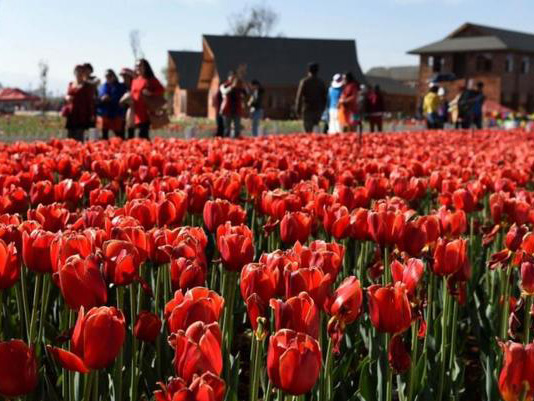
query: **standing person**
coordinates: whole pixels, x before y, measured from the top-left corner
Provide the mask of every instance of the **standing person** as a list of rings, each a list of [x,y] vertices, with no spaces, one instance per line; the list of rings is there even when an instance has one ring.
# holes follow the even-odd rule
[[[156,77],[149,63],[146,59],[140,59],[136,66],[136,78],[132,81],[131,93],[133,102],[135,127],[139,130],[139,138],[149,139],[149,134],[151,122],[150,114],[154,105],[151,103],[157,103],[163,106],[165,102],[163,98],[164,88]]]
[[[82,65],[83,69],[84,79],[93,89],[93,99],[91,113],[91,123],[89,127],[89,137],[95,140],[97,136],[96,133],[96,105],[98,101],[98,89],[100,85],[100,79],[94,75],[94,71],[93,66],[89,63],[85,63]]]
[[[233,138],[240,138],[241,134],[241,118],[244,113],[244,100],[246,92],[244,84],[239,73],[235,73],[234,71],[230,71],[227,80],[221,84],[220,89],[222,95],[221,114],[224,120],[224,136],[228,137],[232,137],[232,124],[234,128],[234,133]]]
[[[311,133],[314,129],[320,123],[321,117],[326,105],[326,88],[324,83],[318,76],[319,68],[319,64],[315,63],[309,63],[307,76],[300,81],[296,98],[296,109],[297,115],[302,115],[304,129],[306,133]]]
[[[135,74],[133,70],[129,68],[123,68],[120,73],[122,79],[122,83],[126,91],[120,100],[120,104],[124,111],[125,118],[124,119],[124,126],[123,131],[126,131],[126,139],[133,139],[135,135],[135,127],[133,103],[131,95],[131,88],[134,77],[135,79]]]
[[[423,113],[426,119],[428,129],[437,129],[439,126],[438,107],[439,109],[439,98],[437,93],[439,88],[435,83],[430,83],[430,88],[423,100]]]
[[[248,105],[250,109],[252,125],[252,137],[259,137],[259,129],[260,123],[264,116],[264,109],[263,105],[264,93],[264,89],[261,84],[256,78],[251,81],[251,91],[249,100]]]
[[[380,133],[383,129],[383,114],[385,110],[383,97],[379,85],[375,85],[373,89],[369,91],[367,98],[367,108],[368,120],[370,124],[370,128],[371,132],[375,132],[375,128]]]
[[[473,123],[477,129],[481,129],[483,125],[483,105],[485,101],[485,96],[483,92],[484,85],[483,82],[478,82],[473,96],[472,119]]]
[[[358,112],[359,87],[351,72],[346,72],[344,75],[344,87],[339,101],[339,105],[342,121],[342,130],[344,131],[355,132],[356,130],[359,119]]]
[[[223,98],[219,87],[217,90],[212,98],[212,104],[215,110],[216,114],[216,132],[215,136],[220,137],[224,137],[224,119],[221,113],[221,107]]]
[[[458,94],[453,98],[449,104],[449,111],[451,122],[454,126],[455,130],[461,128],[462,122],[462,116],[460,110],[460,102],[465,91],[466,91],[466,87],[462,84],[459,88]]]
[[[437,92],[439,100],[438,113],[438,128],[443,129],[448,122],[449,116],[449,103],[446,96],[446,91],[444,87],[440,87]]]
[[[125,85],[119,81],[117,76],[112,69],[107,69],[105,76],[105,83],[100,86],[98,96],[97,119],[97,125],[102,133],[102,139],[106,140],[109,139],[109,130],[113,131],[115,135],[124,139],[124,122],[125,110],[120,104],[121,99],[127,90]]]
[[[68,138],[70,138],[83,142],[85,131],[91,127],[93,123],[94,97],[94,87],[86,81],[83,65],[77,65],[74,70],[75,80],[69,84],[66,99],[66,105],[63,110],[63,114],[66,118],[66,128],[68,132]]]
[[[338,133],[342,132],[339,119],[338,110],[339,101],[343,90],[343,75],[338,73],[334,75],[330,86],[328,92],[327,102],[328,118],[328,133],[331,134]]]

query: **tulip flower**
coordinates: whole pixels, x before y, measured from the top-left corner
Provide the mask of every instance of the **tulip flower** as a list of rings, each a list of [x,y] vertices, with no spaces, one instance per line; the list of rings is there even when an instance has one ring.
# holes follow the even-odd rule
[[[423,275],[424,271],[424,265],[421,259],[410,258],[405,265],[395,260],[391,265],[391,271],[394,282],[401,282],[406,285],[406,289],[409,295],[414,295],[416,287],[417,287]]]
[[[224,299],[215,292],[203,287],[196,287],[189,290],[184,294],[181,290],[176,291],[173,299],[166,304],[165,309],[165,314],[170,332],[174,333],[180,330],[185,330],[195,322],[200,321],[207,324],[218,321],[224,306]]]
[[[191,324],[186,330],[180,330],[169,337],[169,343],[175,351],[175,356],[173,362],[176,375],[182,378],[187,382],[191,382],[195,375],[201,375],[208,372],[218,375],[222,372],[223,367],[221,346],[222,341],[221,332],[217,323],[206,324],[200,321]]]
[[[84,194],[84,189],[80,183],[71,179],[65,179],[54,186],[54,201],[59,202],[66,203],[71,211],[75,209],[82,199]]]
[[[60,204],[54,203],[46,206],[40,205],[35,209],[29,209],[27,215],[28,219],[38,221],[44,230],[56,233],[57,232],[64,229],[69,221],[70,215],[69,211],[61,206]]]
[[[54,202],[54,187],[51,181],[46,180],[44,181],[40,181],[33,183],[29,193],[30,197],[30,202],[33,207],[36,207],[40,204],[44,205],[48,205]]]
[[[166,194],[164,198],[157,204],[157,224],[160,226],[173,226],[180,225],[187,210],[188,201],[186,192],[181,191],[174,191],[174,192]]]
[[[213,183],[213,195],[215,198],[219,198],[227,200],[233,203],[237,203],[240,194],[241,188],[241,178],[239,174],[234,172],[228,172],[217,177]]]
[[[350,217],[350,229],[349,236],[354,239],[361,241],[369,240],[370,236],[368,226],[368,215],[369,211],[363,208],[359,208],[352,211]]]
[[[335,242],[328,243],[320,240],[315,240],[309,244],[309,249],[312,253],[311,259],[309,263],[310,266],[319,267],[325,274],[329,274],[334,282],[342,266],[346,248],[342,245]],[[298,247],[295,245],[294,250]]]
[[[246,216],[246,212],[239,205],[235,205],[225,200],[217,199],[213,201],[207,201],[204,206],[203,215],[204,223],[209,232],[215,233],[220,225],[224,224],[228,221],[234,225],[238,225],[244,223]]]
[[[322,364],[322,356],[319,344],[315,339],[308,335],[287,329],[282,329],[270,337],[267,358],[267,372],[270,380],[276,388],[280,389],[289,394],[294,395],[300,395],[308,393],[314,386],[319,376]]]
[[[448,276],[469,268],[469,261],[467,255],[467,240],[463,239],[460,239],[449,241],[439,238],[437,242],[434,253],[434,262],[432,266],[432,269],[434,273],[440,276]]]
[[[456,209],[460,209],[468,213],[474,211],[476,206],[476,201],[473,195],[469,190],[460,188],[453,192],[452,197],[454,205]]]
[[[291,245],[298,241],[302,243],[306,242],[311,233],[312,220],[310,216],[302,212],[287,212],[284,216],[280,223],[280,237],[283,242]]]
[[[396,334],[391,338],[388,349],[388,360],[391,367],[399,374],[407,372],[410,368],[411,362],[411,358],[410,354],[407,349],[400,334]]]
[[[319,332],[320,316],[320,312],[313,300],[306,292],[302,292],[297,296],[289,298],[285,302],[279,299],[270,299],[270,306],[273,310],[276,330],[289,329],[307,334],[314,338],[318,338]]]
[[[404,283],[398,283],[383,287],[379,285],[372,285],[368,290],[369,313],[372,325],[380,332],[384,332],[393,334],[402,332],[408,329],[411,324],[411,309]]]
[[[171,282],[173,291],[176,291],[180,289],[187,290],[196,287],[202,286],[205,284],[206,276],[206,269],[198,260],[194,259],[192,260],[184,257],[180,257],[172,260],[170,268]]]
[[[227,223],[218,227],[217,232],[217,247],[220,253],[223,265],[228,271],[240,271],[246,263],[251,263],[254,257],[253,235],[250,229],[246,225],[233,226],[228,221]]]
[[[90,240],[86,235],[76,232],[67,232],[63,233],[58,233],[50,244],[50,253],[52,268],[54,272],[57,272],[70,256],[77,255],[83,258],[87,257],[93,250],[93,245]]]
[[[77,255],[74,255],[69,257],[54,275],[54,279],[60,290],[66,304],[73,310],[78,310],[83,306],[86,310],[96,306],[104,305],[107,301],[107,287],[99,267],[99,259],[93,255],[83,258]]]
[[[92,308],[85,314],[83,306],[79,311],[77,321],[72,333],[71,342],[71,351],[49,346],[47,347],[54,357],[65,369],[82,373],[87,373],[91,370],[103,369],[111,365],[118,355],[123,345],[126,334],[126,325],[123,313],[119,310],[113,307],[106,307]]]
[[[331,316],[335,316],[337,319],[345,324],[351,324],[360,315],[363,296],[360,282],[355,276],[350,276],[345,279],[328,299],[325,306],[327,311]]]
[[[0,291],[5,290],[10,288],[19,280],[20,274],[20,258],[14,243],[7,245],[4,241],[0,239]]]
[[[50,250],[51,244],[55,237],[52,233],[42,230],[35,230],[30,233],[32,234],[23,233],[23,240],[22,255],[24,263],[28,269],[38,273],[53,273],[53,267],[51,261]]]
[[[38,366],[33,347],[29,347],[21,340],[11,340],[9,341],[0,342],[0,394],[7,398],[24,396],[34,391],[38,383]]]
[[[150,312],[145,311],[141,311],[138,315],[133,330],[134,336],[140,340],[146,342],[151,343],[155,342],[160,333],[162,324],[161,320],[158,315]]]
[[[89,202],[90,206],[100,206],[105,207],[109,205],[114,205],[116,200],[114,192],[110,190],[101,188],[98,188],[91,191],[89,195]]]
[[[245,265],[241,272],[240,288],[243,299],[246,300],[254,293],[258,295],[262,301],[266,304],[273,298],[279,294],[282,283],[281,271],[274,266],[261,263],[250,263]]]
[[[409,221],[404,224],[400,233],[397,239],[397,246],[401,252],[402,251],[413,257],[419,256],[427,242],[427,235],[424,224],[426,221],[420,218],[414,221]]]
[[[107,281],[118,286],[123,286],[128,285],[135,281],[139,276],[140,259],[139,254],[135,246],[129,242],[117,240],[111,240],[104,243],[102,249],[104,257],[104,274]]]
[[[394,233],[395,227],[400,232],[404,222],[404,218],[402,214],[398,214],[391,211],[383,211],[375,212],[373,211],[368,214],[368,224],[369,234],[376,243],[382,247],[394,245],[396,239]]]
[[[530,261],[526,261],[521,264],[520,274],[521,278],[521,286],[522,292],[530,296],[534,295],[534,263]]]
[[[160,390],[154,391],[155,401],[216,401],[223,401],[226,388],[224,381],[214,374],[210,372],[206,372],[200,376],[195,377],[189,386],[182,378],[170,378],[166,384],[159,382]]]
[[[286,298],[297,296],[302,292],[306,292],[311,296],[318,307],[322,307],[329,290],[332,280],[330,274],[324,274],[322,270],[318,268],[313,267],[311,268],[301,268],[294,271],[285,270],[285,280]]]
[[[208,200],[209,196],[209,189],[202,185],[201,184],[192,185],[187,188],[188,200],[188,207],[187,211],[191,214],[199,214],[203,211],[205,204]]]
[[[146,230],[148,230],[155,226],[157,218],[157,213],[156,204],[152,201],[148,199],[135,199],[131,201],[126,203],[124,207],[124,210],[127,216],[131,216],[138,220],[141,225]]]
[[[325,231],[329,234],[334,236],[338,240],[345,238],[349,235],[350,229],[350,223],[351,217],[347,208],[339,204],[334,204],[325,209],[323,220],[323,224]]]
[[[500,393],[504,401],[520,401],[522,393],[525,392],[526,396],[525,400],[531,400],[534,396],[534,344],[529,344],[525,346],[521,344],[509,341],[508,343],[500,345],[504,352],[503,365],[499,378],[498,384]]]
[[[513,252],[517,251],[520,247],[523,241],[523,239],[528,232],[528,227],[524,225],[520,226],[513,224],[510,228],[505,237],[506,248]]]

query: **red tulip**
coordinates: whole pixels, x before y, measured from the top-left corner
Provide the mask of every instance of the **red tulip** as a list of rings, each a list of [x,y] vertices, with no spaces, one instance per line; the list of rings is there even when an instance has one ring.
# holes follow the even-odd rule
[[[368,222],[369,234],[376,243],[382,247],[394,245],[396,239],[394,234],[396,229],[400,232],[404,222],[404,215],[396,213],[392,211],[381,211],[377,212],[371,211],[368,215]]]
[[[240,271],[245,264],[253,262],[254,254],[253,236],[250,229],[246,225],[233,226],[228,221],[227,223],[218,227],[217,232],[217,247],[220,253],[223,265],[228,271]]]
[[[523,239],[528,232],[528,227],[525,225],[518,226],[517,224],[513,224],[510,228],[506,235],[505,240],[506,247],[511,251],[514,252],[518,250],[522,243]]]
[[[234,225],[238,225],[244,223],[246,216],[246,212],[240,207],[242,206],[232,204],[225,200],[217,199],[213,201],[207,201],[204,206],[203,213],[204,224],[208,230],[213,233],[216,232],[218,227],[228,221]]]
[[[460,209],[468,213],[474,211],[476,206],[476,201],[473,195],[469,190],[461,188],[453,192],[452,197],[454,205],[456,209]]]
[[[99,267],[99,259],[93,255],[83,258],[78,255],[74,255],[69,257],[54,275],[54,279],[59,287],[67,305],[72,309],[77,310],[82,306],[87,309],[97,306],[104,305],[107,301],[107,287]]]
[[[148,257],[151,250],[151,244],[147,234],[145,230],[141,226],[135,225],[133,226],[116,226],[111,229],[111,239],[115,240],[119,240],[129,242],[134,245],[142,262],[145,261]]]
[[[150,312],[145,311],[141,311],[138,315],[133,330],[135,337],[142,341],[150,343],[154,343],[159,335],[161,330],[162,322],[158,315]]]
[[[160,226],[173,226],[180,225],[187,210],[188,201],[186,192],[180,191],[175,191],[165,195],[163,199],[157,204],[157,224]]]
[[[266,305],[272,297],[273,298],[279,294],[282,282],[280,270],[273,266],[260,263],[249,263],[242,268],[240,283],[241,294],[244,300],[247,300],[255,292]]]
[[[7,245],[4,241],[0,239],[0,290],[5,290],[11,288],[18,280],[20,276],[20,258],[14,243]]]
[[[166,384],[159,382],[158,384],[161,390],[154,391],[155,401],[223,401],[226,388],[224,381],[211,372],[207,372],[193,379],[192,383],[188,386],[186,382],[181,378],[170,378]]]
[[[310,243],[309,248],[312,253],[309,265],[311,266],[318,267],[326,274],[330,274],[332,281],[334,281],[342,267],[345,252],[345,248],[343,245],[333,242],[328,243],[320,240],[316,240]],[[295,245],[294,250],[298,247]]]
[[[521,264],[521,268],[520,272],[521,278],[521,288],[524,293],[530,296],[534,295],[534,264],[530,261],[526,261]],[[529,313],[527,310],[525,313]]]
[[[504,401],[520,401],[522,393],[526,391],[526,396],[525,400],[531,400],[534,396],[534,344],[529,344],[525,346],[519,343],[509,342],[501,346],[504,352],[503,365],[499,378],[499,390]]]
[[[82,185],[78,182],[71,179],[65,179],[54,186],[54,198],[56,202],[61,202],[67,204],[70,210],[75,210],[77,206],[83,198],[84,192]]]
[[[91,191],[89,195],[89,202],[90,206],[98,206],[105,207],[109,205],[114,205],[116,200],[114,192],[108,189],[98,188]]]
[[[203,211],[205,204],[208,200],[209,196],[209,189],[202,185],[198,184],[194,184],[187,188],[188,200],[188,207],[187,211],[192,214],[199,214]]]
[[[280,389],[289,394],[294,395],[299,395],[307,393],[313,388],[319,376],[322,364],[322,355],[318,342],[310,336],[287,329],[283,329],[270,337],[267,359],[267,371],[269,378],[275,387]]]
[[[337,319],[345,324],[351,324],[360,315],[363,296],[360,281],[353,276],[346,277],[329,299],[326,305],[327,312],[332,316],[336,316]]]
[[[286,298],[297,296],[302,292],[306,292],[311,296],[318,307],[322,307],[329,290],[332,280],[329,274],[324,274],[321,269],[313,267],[314,268],[301,268],[294,271],[290,271],[286,270],[284,273],[285,279]]]
[[[395,260],[391,265],[391,271],[392,277],[394,282],[402,282],[406,287],[407,292],[410,296],[414,294],[417,286],[422,277],[424,270],[424,265],[421,259],[410,258],[405,265]]]
[[[388,360],[391,367],[399,374],[407,372],[410,368],[411,362],[411,358],[410,354],[407,349],[400,334],[395,334],[391,339],[389,344],[388,355]]]
[[[323,224],[325,231],[329,234],[334,236],[338,240],[345,238],[349,235],[350,229],[350,225],[351,217],[347,208],[339,204],[333,204],[325,209],[323,219]]]
[[[276,330],[289,329],[299,332],[305,333],[315,338],[318,338],[319,332],[320,316],[320,312],[313,300],[307,293],[303,292],[297,296],[292,297],[284,301],[274,298],[270,300],[270,306],[273,310]]]
[[[71,342],[71,351],[67,351],[63,349],[48,346],[48,348],[55,358],[65,369],[82,373],[86,373],[92,370],[103,369],[112,364],[118,355],[124,342],[126,334],[126,327],[124,315],[121,311],[113,307],[102,307],[90,309],[85,315],[83,306],[79,311],[77,321],[72,333]]]
[[[170,268],[171,280],[173,292],[181,289],[185,291],[192,288],[203,286],[206,280],[206,269],[200,262],[195,259],[191,260],[183,257],[172,260]]]
[[[32,184],[29,195],[30,195],[30,201],[32,206],[36,207],[40,204],[44,205],[48,205],[54,202],[54,189],[53,185],[51,181],[40,181]]]
[[[280,223],[280,237],[283,242],[291,245],[298,241],[302,243],[306,242],[311,233],[312,221],[310,216],[302,212],[287,212],[284,216]]]
[[[469,261],[467,255],[467,240],[463,239],[459,239],[451,241],[441,239],[438,239],[434,253],[434,262],[432,266],[432,269],[434,273],[440,276],[446,276],[451,275],[468,268],[469,266]]]
[[[57,232],[64,229],[69,221],[70,215],[69,211],[58,204],[54,203],[46,206],[40,205],[35,209],[28,210],[27,216],[29,220],[34,220],[40,223],[43,229],[52,232]]]
[[[350,231],[349,236],[354,239],[361,241],[369,240],[370,236],[368,226],[368,217],[369,209],[359,208],[351,211],[350,222]]]
[[[215,292],[203,287],[196,287],[187,291],[184,296],[181,290],[176,291],[174,298],[165,305],[165,314],[170,332],[174,333],[180,330],[185,330],[194,323],[198,321],[208,324],[218,321],[224,306],[224,299]]]
[[[28,269],[38,273],[52,273],[53,269],[51,261],[50,250],[51,244],[55,237],[52,233],[42,230],[35,230],[30,233],[32,234],[23,233],[23,249],[22,254],[24,263]]]
[[[267,303],[263,300],[261,298],[257,293],[252,293],[249,297],[245,299],[245,303],[247,308],[247,312],[251,326],[254,332],[256,332],[258,328],[258,318],[262,317],[263,318],[267,319]]]
[[[466,213],[462,210],[458,210],[454,212],[449,212],[445,207],[441,207],[438,213],[441,221],[441,233],[451,235],[452,237],[456,237],[466,232],[467,230],[467,220]]]
[[[93,250],[93,246],[90,240],[87,236],[77,232],[67,232],[63,233],[58,233],[50,244],[50,253],[52,268],[54,272],[57,272],[70,256],[78,255],[82,258],[86,258]]]
[[[129,242],[117,240],[111,240],[104,243],[102,249],[104,257],[104,273],[107,281],[118,286],[128,285],[135,281],[139,277],[140,257],[135,246]]]
[[[213,185],[213,194],[214,198],[218,198],[225,199],[235,204],[238,201],[241,189],[241,178],[239,174],[235,172],[228,172],[221,175],[214,180]]]
[[[157,218],[157,213],[156,204],[152,201],[148,199],[134,199],[134,200],[127,202],[124,207],[124,210],[127,216],[131,216],[138,220],[141,226],[146,230],[150,229],[155,226]]]
[[[38,368],[33,347],[29,347],[21,340],[11,340],[9,341],[0,342],[0,394],[8,398],[22,396],[34,391],[38,383]]]
[[[389,285],[385,287],[378,285],[373,285],[368,288],[369,313],[372,324],[379,332],[385,332],[393,334],[402,332],[409,328],[411,324],[411,309],[404,284],[400,283],[393,285]]]
[[[169,342],[171,346],[175,351],[175,357],[173,363],[176,374],[187,382],[191,382],[195,375],[200,375],[209,372],[220,375],[223,366],[221,346],[222,338],[219,326],[216,322],[208,324],[199,321],[190,325],[186,331],[180,330],[169,337]]]
[[[426,221],[420,218],[414,221],[409,221],[404,224],[397,239],[397,246],[401,252],[402,251],[413,257],[419,256],[427,242],[427,235],[424,224]]]

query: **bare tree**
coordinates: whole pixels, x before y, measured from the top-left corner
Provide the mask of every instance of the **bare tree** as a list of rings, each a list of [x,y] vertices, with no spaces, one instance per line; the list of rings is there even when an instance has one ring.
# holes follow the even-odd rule
[[[49,70],[49,65],[47,61],[43,60],[38,62],[39,76],[39,91],[41,98],[42,112],[44,113],[46,107],[47,97],[48,76]]]
[[[228,17],[228,20],[230,28],[230,34],[238,36],[256,36],[261,37],[272,36],[274,28],[275,28],[279,20],[279,14],[268,6],[259,4],[251,7],[245,7],[240,13],[234,14]]]
[[[139,30],[135,29],[131,31],[130,31],[129,35],[130,47],[131,47],[134,58],[136,61],[144,57],[144,54],[141,47],[141,35]]]

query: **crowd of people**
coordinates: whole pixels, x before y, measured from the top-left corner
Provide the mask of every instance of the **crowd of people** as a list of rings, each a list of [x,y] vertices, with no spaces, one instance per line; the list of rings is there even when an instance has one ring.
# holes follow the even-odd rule
[[[103,84],[94,74],[93,67],[88,63],[77,65],[74,69],[74,79],[68,86],[65,105],[62,110],[62,114],[66,119],[67,137],[83,142],[88,131],[96,129],[102,139],[108,139],[110,130],[117,136],[124,139],[130,139],[135,137],[137,131],[140,138],[149,138],[150,128],[165,124],[168,120],[165,108],[164,88],[155,75],[147,59],[140,59],[136,64],[135,70],[128,68],[122,68],[119,74],[121,78],[111,69],[106,70]]]
[[[451,124],[457,129],[461,128],[463,129],[476,128],[481,129],[483,125],[483,108],[485,97],[483,90],[484,85],[481,81],[475,85],[471,80],[467,86],[461,86],[455,97],[450,101],[447,100],[447,94],[445,88],[438,85],[438,83],[432,82],[429,85],[429,89],[423,99],[422,106],[422,112],[425,118],[428,129],[443,129],[447,124]]]
[[[308,75],[301,80],[298,88],[295,107],[298,116],[302,116],[304,131],[308,133],[321,131],[320,122],[325,122],[322,132],[329,133],[353,132],[361,128],[365,118],[369,121],[372,132],[382,130],[382,118],[384,111],[384,103],[382,94],[378,85],[368,91],[364,84],[359,85],[351,71],[343,74],[338,73],[333,76],[332,81],[328,89],[318,75],[320,66],[316,63],[311,63],[308,67]]]

